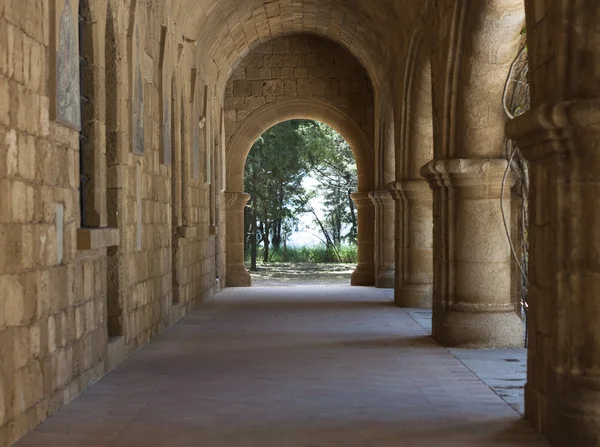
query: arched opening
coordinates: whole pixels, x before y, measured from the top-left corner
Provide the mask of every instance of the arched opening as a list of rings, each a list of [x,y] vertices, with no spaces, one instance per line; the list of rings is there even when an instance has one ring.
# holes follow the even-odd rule
[[[117,169],[119,162],[119,128],[118,119],[120,115],[119,111],[118,96],[120,88],[118,74],[118,52],[112,7],[108,5],[106,20],[105,39],[105,130],[107,186],[106,192],[107,224],[108,228],[119,228],[118,205],[123,191],[115,181],[113,169]],[[107,314],[107,328],[109,337],[123,335],[123,310],[121,292],[119,246],[107,247],[107,296],[106,300]]]
[[[310,120],[289,120],[277,124],[263,133],[252,146],[245,163],[244,189],[250,196],[245,215],[245,243],[246,261],[256,283],[262,285],[293,284],[348,284],[356,262],[358,225],[357,211],[352,196],[358,186],[356,163],[351,148],[340,134],[325,124]]]
[[[226,168],[227,246],[227,286],[247,286],[251,284],[250,276],[244,265],[244,230],[243,219],[244,207],[249,198],[243,191],[245,161],[252,146],[262,133],[276,124],[295,119],[306,119],[318,121],[329,125],[341,134],[352,150],[356,160],[358,179],[358,192],[352,195],[357,208],[358,232],[358,265],[352,276],[352,285],[374,285],[373,230],[373,206],[368,194],[373,184],[373,153],[372,148],[360,127],[345,113],[326,103],[314,100],[297,99],[264,106],[252,114],[229,139],[226,154]]]

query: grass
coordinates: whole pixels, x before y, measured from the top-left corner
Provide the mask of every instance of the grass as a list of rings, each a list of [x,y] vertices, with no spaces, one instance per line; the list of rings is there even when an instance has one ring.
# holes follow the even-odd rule
[[[327,247],[323,244],[319,245],[295,247],[288,247],[285,254],[282,247],[277,251],[271,253],[269,263],[280,263],[284,262],[293,263],[313,263],[317,264],[324,263],[330,263],[353,264],[357,263],[358,255],[356,245],[342,245],[335,247]],[[263,249],[259,246],[257,258],[260,263],[263,256]]]

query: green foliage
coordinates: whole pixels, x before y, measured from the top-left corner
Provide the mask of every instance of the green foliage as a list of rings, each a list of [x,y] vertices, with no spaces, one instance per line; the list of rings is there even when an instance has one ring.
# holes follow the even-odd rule
[[[321,245],[294,247],[288,247],[284,257],[284,251],[281,249],[271,253],[269,262],[312,263],[341,263],[356,264],[358,260],[357,246],[347,244],[335,247],[319,244]],[[264,254],[263,247],[258,248],[258,254],[261,259]]]
[[[258,138],[248,156],[245,169],[245,191],[252,196],[245,217],[245,228],[252,261],[251,269],[255,269],[257,256],[261,256],[264,262],[271,260],[287,237],[298,229],[299,215],[310,211],[323,237],[325,252],[318,256],[316,247],[311,253],[326,262],[333,260],[340,261],[341,256],[337,247],[342,247],[345,242],[355,245],[357,232],[356,213],[350,195],[357,187],[357,177],[356,166],[351,149],[342,137],[328,126],[313,121],[291,120],[274,126]],[[324,218],[319,217],[309,202],[317,196],[321,197],[326,210]],[[318,192],[304,190],[303,179],[310,174],[319,181]]]
[[[316,154],[316,162],[313,169],[319,181],[321,195],[324,200],[326,211],[324,226],[324,232],[328,232],[325,238],[335,244],[340,244],[345,240],[351,243],[356,243],[357,231],[356,216],[350,194],[358,188],[358,178],[355,160],[350,147],[341,135],[325,124],[313,122],[309,125],[301,126],[300,132],[311,149],[310,154]],[[350,229],[347,234],[343,235],[343,227],[350,225]]]

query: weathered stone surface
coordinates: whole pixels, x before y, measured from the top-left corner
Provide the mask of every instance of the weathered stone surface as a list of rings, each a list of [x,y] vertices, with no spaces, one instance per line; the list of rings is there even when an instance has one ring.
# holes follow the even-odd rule
[[[367,194],[396,184],[395,243],[396,288],[410,305],[426,305],[433,295],[435,335],[449,344],[516,345],[520,329],[511,287],[514,275],[499,212],[501,159],[506,157],[503,98],[506,77],[520,41],[527,7],[527,41],[533,111],[508,125],[508,134],[519,141],[531,166],[529,373],[526,397],[527,416],[556,446],[596,446],[599,430],[596,351],[600,349],[596,327],[599,263],[597,229],[599,42],[600,7],[596,3],[508,0],[500,2],[308,0],[185,0],[136,2],[56,0],[0,2],[0,403],[0,447],[9,445],[223,285],[247,280],[239,254],[240,230],[226,214],[227,192],[240,194],[243,162],[252,135],[281,119],[310,118],[337,124],[357,152],[360,192],[354,195],[358,209],[360,261],[352,283],[371,286],[376,270],[391,262],[373,255],[389,251],[391,226],[375,227],[375,210]],[[94,229],[117,228],[118,247],[77,250],[81,225]],[[413,191],[420,167],[433,159],[426,173],[434,190],[433,204]],[[161,115],[161,84],[167,68],[174,80],[168,124]],[[168,138],[173,151],[171,167],[161,163],[161,147]],[[162,37],[173,44],[170,51],[161,51]],[[517,210],[507,195],[504,209]],[[493,174],[482,160],[493,160]],[[244,147],[229,150],[232,140]]]

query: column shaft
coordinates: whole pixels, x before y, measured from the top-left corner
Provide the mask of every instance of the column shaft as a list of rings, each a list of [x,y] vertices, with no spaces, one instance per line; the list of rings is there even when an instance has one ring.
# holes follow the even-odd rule
[[[356,192],[351,195],[357,209],[358,229],[358,265],[352,275],[351,282],[352,286],[373,286],[375,282],[374,255],[374,207],[367,193]]]
[[[375,259],[376,287],[381,288],[394,288],[395,266],[395,248],[394,232],[395,204],[390,192],[386,190],[372,191],[369,196],[374,206],[375,216]]]
[[[504,229],[500,207],[501,185],[507,162],[503,159],[449,159],[432,161],[423,167],[422,175],[427,178],[434,192],[434,273],[433,296],[433,336],[445,346],[500,347],[522,346],[524,338],[523,324],[511,299],[511,256],[509,243]],[[506,216],[510,220],[510,190],[514,182],[514,177],[508,174],[504,196]]]
[[[594,447],[600,445],[600,326],[597,321],[600,314],[600,240],[598,226],[600,219],[600,99],[558,103],[553,106],[542,106],[515,119],[507,125],[508,136],[518,141],[524,155],[530,161],[529,290],[528,300],[529,308],[528,317],[529,339],[528,380],[525,391],[526,417],[557,447]]]
[[[227,218],[226,223],[226,251],[227,259],[226,263],[227,267],[226,282],[226,287],[247,287],[251,286],[251,275],[246,269],[244,263],[244,207],[250,198],[249,194],[238,192],[225,192]]]
[[[431,308],[432,302],[433,258],[433,232],[432,193],[426,182],[422,180],[392,182],[389,187],[396,202],[396,230],[397,234],[396,247],[395,301],[400,307],[415,308]]]

